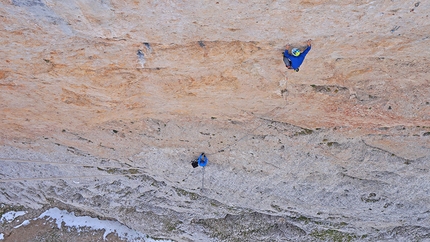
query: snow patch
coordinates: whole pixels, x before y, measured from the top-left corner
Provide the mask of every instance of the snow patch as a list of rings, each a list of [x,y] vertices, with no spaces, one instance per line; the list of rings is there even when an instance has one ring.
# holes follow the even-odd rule
[[[4,240],[4,234],[2,233],[0,233],[0,240]]]
[[[19,228],[19,227],[28,225],[30,222],[29,220],[27,220],[23,221],[20,225],[15,226],[14,228]]]
[[[12,221],[17,217],[21,216],[27,213],[26,211],[20,211],[16,212],[14,211],[10,211],[2,215],[1,220],[0,218],[1,223],[7,222],[11,222]]]
[[[51,208],[43,213],[38,217],[39,219],[49,217],[54,220],[60,230],[63,222],[64,222],[65,226],[71,227],[75,227],[79,232],[81,227],[88,227],[95,230],[105,230],[103,237],[105,239],[108,234],[112,233],[116,233],[121,239],[125,239],[128,241],[142,241],[142,239],[147,242],[172,242],[169,240],[155,240],[150,238],[145,234],[135,231],[120,223],[116,221],[101,220],[87,216],[75,216],[73,212],[69,212],[65,210],[61,210],[57,208]]]

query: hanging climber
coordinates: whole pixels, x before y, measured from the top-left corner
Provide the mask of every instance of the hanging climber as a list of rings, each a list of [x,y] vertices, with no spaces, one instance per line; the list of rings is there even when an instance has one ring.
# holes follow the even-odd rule
[[[208,159],[204,153],[202,153],[197,159],[193,160],[191,164],[192,164],[193,168],[195,168],[199,166],[202,166],[203,167],[207,165],[208,161]]]
[[[204,153],[203,153],[199,156],[198,160],[198,164],[203,167],[207,165],[208,161],[208,159]]]
[[[283,54],[283,60],[285,64],[288,69],[294,69],[297,73],[299,70],[299,68],[303,62],[308,52],[310,51],[311,47],[311,41],[310,38],[307,42],[307,48],[302,52],[297,48],[292,48],[292,50],[290,45],[286,45],[286,49]],[[290,52],[292,53],[290,55],[289,51]]]

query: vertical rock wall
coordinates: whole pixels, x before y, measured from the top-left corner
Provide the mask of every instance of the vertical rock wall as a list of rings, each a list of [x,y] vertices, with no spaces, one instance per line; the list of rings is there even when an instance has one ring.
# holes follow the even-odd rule
[[[426,2],[382,1],[161,1],[102,1],[2,0],[0,4],[0,119],[1,203],[35,209],[57,206],[115,219],[136,230],[153,236],[183,241],[234,240],[267,241],[303,240],[423,240],[429,238],[429,171],[430,152],[429,13],[430,5]],[[289,72],[283,65],[281,54],[286,43],[302,48],[306,39],[313,39],[313,46],[299,72]],[[209,159],[202,190],[202,168],[193,169],[189,162],[202,152],[207,152]]]

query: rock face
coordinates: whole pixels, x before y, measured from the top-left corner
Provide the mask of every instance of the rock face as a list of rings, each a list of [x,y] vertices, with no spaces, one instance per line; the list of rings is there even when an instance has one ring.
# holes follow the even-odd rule
[[[57,206],[116,220],[135,230],[152,236],[181,241],[376,241],[430,240],[430,98],[429,65],[430,47],[429,2],[326,0],[258,1],[164,1],[70,0],[1,0],[0,5],[0,118],[1,203],[35,209]],[[283,63],[281,54],[286,43],[302,48],[306,39],[313,39],[312,49],[298,72],[287,71]],[[194,169],[189,163],[202,152],[207,152],[209,165]]]

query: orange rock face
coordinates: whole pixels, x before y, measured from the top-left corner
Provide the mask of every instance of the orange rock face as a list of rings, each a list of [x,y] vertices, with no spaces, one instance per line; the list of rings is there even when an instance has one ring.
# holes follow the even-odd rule
[[[429,3],[392,1],[235,1],[95,1],[12,0],[0,2],[0,158],[4,163],[1,203],[16,203],[36,208],[57,200],[69,206],[119,220],[136,230],[155,236],[183,240],[193,239],[192,232],[204,240],[233,238],[255,240],[270,238],[270,234],[247,234],[227,229],[237,219],[225,215],[252,217],[255,221],[270,224],[276,219],[295,226],[293,230],[271,231],[277,235],[306,240],[310,238],[331,239],[319,236],[323,220],[335,229],[338,224],[347,223],[343,236],[382,238],[373,228],[388,232],[406,225],[429,230],[427,215],[417,222],[411,216],[429,211],[428,174],[430,155],[430,50]],[[287,70],[282,61],[282,53],[286,44],[304,48],[306,39],[313,39],[312,48],[298,72]],[[202,188],[200,173],[187,164],[202,152],[208,153],[209,163],[206,169],[205,192]],[[140,189],[144,194],[112,195],[110,191],[123,191],[119,188],[100,188],[111,183],[114,178],[129,189]],[[37,198],[28,191],[32,186],[42,190],[57,186],[70,190],[70,195],[52,190]],[[147,176],[159,187],[142,188],[131,177]],[[56,167],[42,172],[32,162],[44,162]],[[98,205],[93,200],[98,194],[114,202]],[[155,224],[142,225],[138,221],[149,218],[156,213]],[[303,225],[300,216],[309,218],[313,226]],[[165,219],[171,217],[176,227],[170,230]],[[81,177],[85,182],[73,183],[70,177]],[[20,193],[17,182],[27,178]],[[86,198],[78,201],[71,199],[76,193]],[[88,178],[100,176],[98,186]],[[55,162],[74,165],[73,169]],[[406,240],[414,237],[405,232]],[[194,228],[196,223],[205,231]]]

